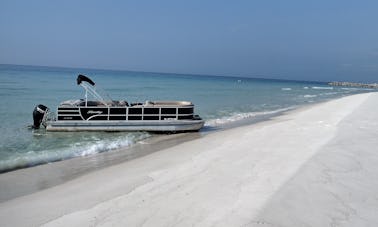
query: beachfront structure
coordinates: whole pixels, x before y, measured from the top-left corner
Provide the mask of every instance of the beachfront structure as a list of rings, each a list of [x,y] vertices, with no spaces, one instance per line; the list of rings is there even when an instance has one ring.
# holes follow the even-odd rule
[[[363,83],[346,82],[341,82],[335,81],[333,82],[329,82],[328,84],[332,86],[336,86],[353,87],[358,87],[374,89],[378,89],[378,84],[376,83],[367,84]]]

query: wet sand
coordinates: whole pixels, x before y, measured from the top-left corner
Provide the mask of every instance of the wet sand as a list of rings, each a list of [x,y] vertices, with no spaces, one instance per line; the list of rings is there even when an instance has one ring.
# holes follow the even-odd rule
[[[61,161],[16,170],[0,174],[0,203],[9,200],[37,192],[69,181],[86,174],[114,165],[118,164],[156,152],[179,144],[188,141],[199,138],[205,133],[183,133],[181,134],[157,134],[132,146],[103,153],[81,157],[78,157]]]

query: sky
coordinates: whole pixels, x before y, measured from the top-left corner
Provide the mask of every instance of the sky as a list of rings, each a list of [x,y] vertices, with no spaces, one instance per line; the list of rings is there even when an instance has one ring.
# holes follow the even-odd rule
[[[287,0],[209,1],[205,0],[145,1],[126,1],[35,0],[31,1],[7,0],[0,0],[0,64],[15,64],[110,69],[140,71],[271,78],[297,80],[330,81],[378,82],[378,1],[358,0]]]

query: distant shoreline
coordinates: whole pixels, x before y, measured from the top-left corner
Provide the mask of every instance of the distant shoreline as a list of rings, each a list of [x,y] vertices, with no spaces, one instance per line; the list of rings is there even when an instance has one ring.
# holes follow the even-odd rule
[[[328,85],[335,86],[339,86],[352,87],[367,88],[378,89],[378,83],[373,83],[369,84],[363,83],[345,82],[339,82],[335,81],[333,82],[329,82]]]

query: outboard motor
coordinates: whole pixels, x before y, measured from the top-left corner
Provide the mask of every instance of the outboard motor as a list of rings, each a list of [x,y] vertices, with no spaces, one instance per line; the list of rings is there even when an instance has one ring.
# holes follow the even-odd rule
[[[40,129],[39,128],[46,115],[48,111],[48,108],[45,106],[41,104],[39,104],[34,108],[33,115],[33,120],[34,122],[32,128],[36,129]]]

